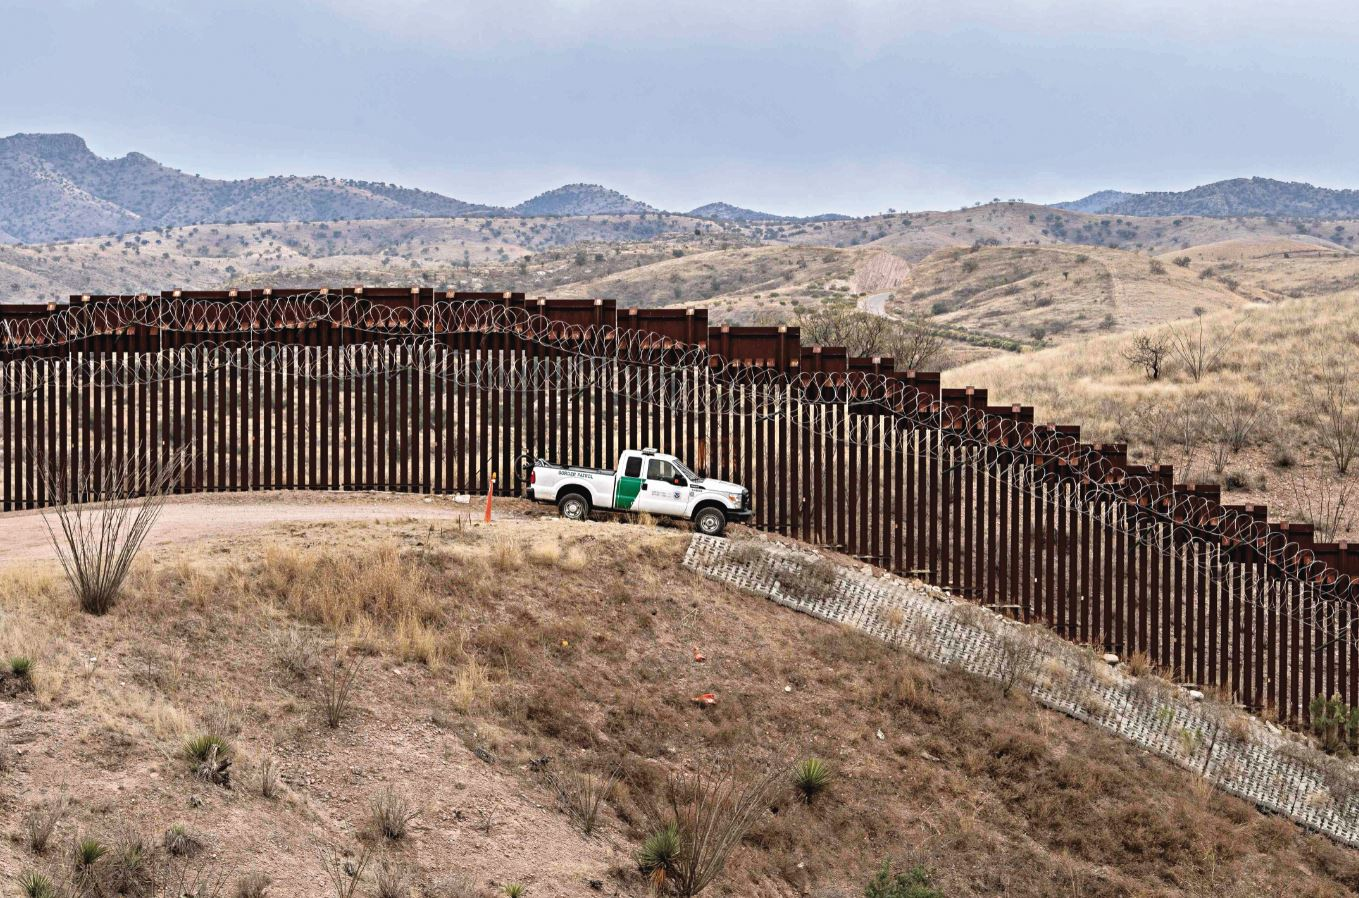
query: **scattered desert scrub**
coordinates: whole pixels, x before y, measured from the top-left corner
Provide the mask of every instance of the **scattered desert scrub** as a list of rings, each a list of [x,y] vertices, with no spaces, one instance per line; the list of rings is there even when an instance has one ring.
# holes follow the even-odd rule
[[[182,857],[189,857],[195,855],[202,847],[202,841],[183,824],[177,823],[169,825],[162,838],[162,843],[166,851],[173,856]]]
[[[400,840],[406,836],[410,825],[422,812],[406,798],[389,786],[377,794],[370,803],[371,820],[377,834],[389,840]]]
[[[319,551],[301,551],[287,547],[269,549],[253,574],[253,588],[302,621],[319,624],[338,636],[346,636],[410,659],[437,662],[445,655],[444,630],[449,616],[433,593],[428,566],[403,554],[396,544],[385,542],[364,551],[343,554]],[[302,664],[285,662],[291,670]]]
[[[646,863],[647,843],[643,848],[643,868],[655,884],[665,884],[682,898],[693,898],[721,876],[731,854],[762,815],[767,814],[771,798],[787,772],[776,767],[757,775],[745,777],[730,773],[712,775],[696,774],[672,774],[664,785],[660,802],[651,812],[652,836],[668,843],[672,830],[679,849],[667,855],[664,864]]]
[[[69,798],[64,793],[46,799],[26,811],[23,818],[22,827],[25,842],[29,849],[36,854],[42,854],[47,850],[56,827],[69,810],[70,804]]]
[[[904,873],[893,873],[890,863],[885,863],[876,876],[867,885],[864,892],[864,898],[943,898],[942,893],[935,889],[927,870],[922,866],[916,865]]]
[[[507,539],[500,539],[493,545],[491,552],[491,562],[494,568],[502,572],[514,571],[523,566],[523,551],[517,544]]]
[[[547,778],[557,795],[559,802],[585,835],[592,835],[597,827],[601,806],[612,791],[620,775],[619,769],[615,768],[607,774],[602,776],[593,772],[560,774],[550,773]]]
[[[261,796],[268,799],[276,798],[279,794],[281,787],[281,781],[278,764],[272,757],[266,757],[260,761],[257,774],[257,780],[258,790]]]
[[[485,668],[475,657],[468,657],[464,664],[458,670],[450,690],[449,698],[456,710],[462,713],[470,711],[477,702],[486,696],[490,688],[490,680]]]
[[[383,858],[374,869],[374,886],[376,898],[410,898],[412,887],[412,876],[408,867],[404,864],[389,858]]]
[[[270,876],[261,872],[252,872],[244,875],[237,880],[234,891],[235,898],[267,898],[272,880]]]
[[[563,554],[560,544],[555,541],[544,540],[533,544],[528,551],[529,560],[539,566],[555,566],[560,562]]]
[[[352,704],[353,692],[361,666],[358,661],[347,662],[337,653],[327,668],[326,673],[322,676],[318,701],[324,722],[331,729],[337,728],[353,712]]]
[[[186,450],[178,450],[165,459],[156,458],[154,449],[137,444],[125,456],[104,450],[85,460],[64,459],[39,459],[39,475],[52,504],[43,516],[62,567],[83,611],[97,615],[105,614],[114,606],[134,561],[173,486],[178,483],[190,457]]]
[[[811,561],[797,560],[785,560],[777,567],[776,578],[780,591],[792,598],[804,602],[821,602],[830,596],[839,585],[842,572],[838,565],[826,559],[819,557]]]
[[[370,853],[366,848],[356,857],[333,848],[325,848],[320,851],[320,860],[331,894],[336,898],[353,898],[357,894],[371,859]]]

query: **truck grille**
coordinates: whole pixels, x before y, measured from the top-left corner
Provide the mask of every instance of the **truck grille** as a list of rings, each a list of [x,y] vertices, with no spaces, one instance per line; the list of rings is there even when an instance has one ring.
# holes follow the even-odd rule
[[[752,506],[751,501],[751,493],[748,489],[743,491],[741,501],[741,510],[746,511],[750,510]]]

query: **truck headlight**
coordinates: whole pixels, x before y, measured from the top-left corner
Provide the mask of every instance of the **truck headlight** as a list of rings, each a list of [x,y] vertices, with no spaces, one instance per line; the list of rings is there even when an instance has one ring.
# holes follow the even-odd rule
[[[740,501],[740,494],[728,494],[727,497],[730,502],[736,503]]]

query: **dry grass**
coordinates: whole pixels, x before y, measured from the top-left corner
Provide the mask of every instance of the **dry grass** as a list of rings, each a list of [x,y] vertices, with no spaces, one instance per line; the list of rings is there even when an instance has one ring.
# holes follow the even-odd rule
[[[1359,339],[1359,294],[1347,293],[1315,299],[1288,300],[1268,307],[1250,306],[1203,316],[1209,339],[1231,343],[1220,364],[1196,382],[1177,364],[1158,381],[1149,381],[1123,357],[1136,332],[1076,342],[1035,353],[997,357],[945,372],[945,386],[986,386],[992,404],[1021,403],[1034,406],[1036,421],[1081,425],[1083,439],[1093,442],[1128,442],[1132,461],[1175,465],[1177,482],[1221,483],[1226,502],[1270,505],[1277,517],[1299,520],[1319,515],[1303,498],[1317,493],[1315,488],[1300,494],[1284,487],[1302,477],[1337,494],[1347,481],[1339,477],[1324,444],[1323,421],[1315,411],[1314,395],[1330,372],[1346,370],[1353,346]],[[1258,396],[1265,410],[1238,449],[1224,443],[1236,439],[1218,426],[1216,412],[1250,402]],[[1333,525],[1338,538],[1354,537],[1354,522],[1343,515]],[[1197,327],[1193,320],[1172,327]],[[1317,333],[1329,335],[1318,343]]]
[[[38,601],[31,615],[54,635],[46,656],[111,659],[72,672],[67,702],[42,712],[44,721],[76,721],[54,741],[51,762],[32,753],[21,764],[69,771],[79,782],[110,774],[147,785],[135,805],[156,830],[185,813],[186,793],[205,802],[201,827],[234,870],[269,869],[276,894],[316,894],[315,844],[334,837],[316,825],[316,809],[353,833],[366,829],[368,797],[391,785],[441,813],[439,823],[408,830],[399,853],[422,883],[437,880],[451,851],[478,882],[526,881],[531,895],[568,868],[584,894],[585,863],[609,892],[639,898],[647,888],[630,855],[648,831],[646,808],[661,799],[670,773],[818,756],[837,772],[827,799],[805,806],[783,782],[709,893],[857,895],[882,859],[916,845],[944,894],[1042,896],[1076,876],[1085,895],[1222,895],[1224,882],[1240,884],[1239,894],[1343,895],[1359,884],[1359,862],[1349,853],[1218,794],[1195,792],[1191,777],[1112,738],[956,671],[935,667],[882,643],[740,594],[679,568],[686,535],[604,523],[585,528],[549,521],[502,521],[495,536],[527,548],[525,565],[499,572],[490,560],[496,541],[470,533],[432,542],[425,529],[367,525],[271,535],[275,559],[247,543],[228,556],[205,548],[154,564],[131,597],[91,629],[65,625]],[[198,785],[181,765],[162,773],[167,744],[146,721],[154,708],[195,710],[190,729],[240,730],[232,741],[286,761],[290,786],[281,801],[256,796],[256,760],[246,759],[251,788],[232,791]],[[352,636],[355,619],[367,621],[362,713],[334,733],[307,724],[325,657],[294,646]],[[545,756],[556,770],[620,770],[621,784],[600,792],[594,828],[609,838],[584,838],[581,823],[552,808],[555,789],[528,770]],[[362,602],[338,595],[333,574],[308,558],[377,559],[388,587],[362,585]],[[447,648],[442,666],[409,663],[395,634],[413,608]],[[361,858],[338,856],[332,895],[373,893],[375,861],[359,878],[349,874]],[[547,542],[592,560],[579,571],[533,559],[531,547]],[[311,573],[320,585],[272,579],[285,567]],[[84,830],[101,818],[82,806],[69,826]],[[116,813],[131,805],[109,789],[99,806]],[[690,699],[709,690],[720,703],[701,710]],[[236,694],[226,713],[211,712],[218,696]],[[135,701],[114,701],[119,681]],[[531,825],[532,861],[521,851]],[[34,601],[10,595],[5,609]],[[696,644],[709,660],[692,661]]]

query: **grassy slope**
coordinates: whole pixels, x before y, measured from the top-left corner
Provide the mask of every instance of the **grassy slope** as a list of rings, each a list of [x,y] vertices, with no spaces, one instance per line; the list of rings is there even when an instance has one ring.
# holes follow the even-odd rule
[[[833,790],[809,808],[781,795],[739,853],[715,894],[850,897],[883,858],[927,864],[946,895],[1342,895],[1359,885],[1357,856],[1205,788],[1194,778],[1109,737],[955,672],[930,667],[868,639],[715,585],[677,567],[687,535],[666,529],[526,520],[481,527],[314,525],[277,527],[251,540],[160,550],[138,571],[131,595],[104,620],[77,615],[48,571],[10,569],[0,574],[6,625],[0,650],[29,644],[38,660],[38,696],[0,699],[4,738],[24,751],[0,775],[0,804],[6,816],[66,784],[77,804],[58,837],[137,829],[153,837],[178,820],[200,833],[207,846],[202,862],[222,871],[266,870],[281,894],[320,894],[319,843],[357,846],[363,839],[369,799],[388,784],[426,807],[410,838],[389,850],[426,882],[463,870],[482,884],[524,881],[533,897],[595,894],[586,880],[603,879],[607,894],[641,896],[645,890],[629,858],[645,828],[641,809],[666,772],[819,754],[836,770]],[[554,771],[622,769],[626,782],[609,797],[601,836],[586,839],[572,829],[530,761],[545,757]],[[231,791],[194,781],[177,753],[184,735],[207,727],[232,733],[244,756]],[[363,664],[353,716],[334,732],[317,720],[318,682],[337,636]],[[269,754],[280,759],[288,787],[281,799],[262,799],[249,785],[255,761]],[[8,875],[35,862],[18,841],[0,844],[0,871]],[[704,711],[690,697],[716,691],[720,704]],[[487,835],[477,826],[485,812],[496,819]]]
[[[1353,290],[1314,298],[1289,300],[1266,306],[1250,305],[1204,317],[1210,344],[1227,342],[1221,365],[1195,384],[1173,361],[1163,379],[1150,383],[1122,355],[1138,331],[1061,345],[1038,352],[994,357],[945,372],[944,382],[950,386],[974,385],[988,388],[991,402],[1033,404],[1039,422],[1080,423],[1087,441],[1128,441],[1134,460],[1176,464],[1178,480],[1219,483],[1231,475],[1235,486],[1223,492],[1228,501],[1269,504],[1279,514],[1296,516],[1300,510],[1286,486],[1300,472],[1339,482],[1314,429],[1316,419],[1311,402],[1319,376],[1353,369],[1352,348],[1359,339],[1359,293]],[[1200,449],[1188,459],[1165,424],[1142,418],[1139,413],[1152,406],[1174,410],[1196,402],[1203,411],[1201,424],[1211,431],[1211,409],[1221,408],[1226,396],[1259,396],[1266,408],[1245,450],[1230,457],[1223,473],[1212,471],[1209,454],[1210,433],[1199,438]],[[1196,326],[1192,319],[1172,325],[1191,334]]]

